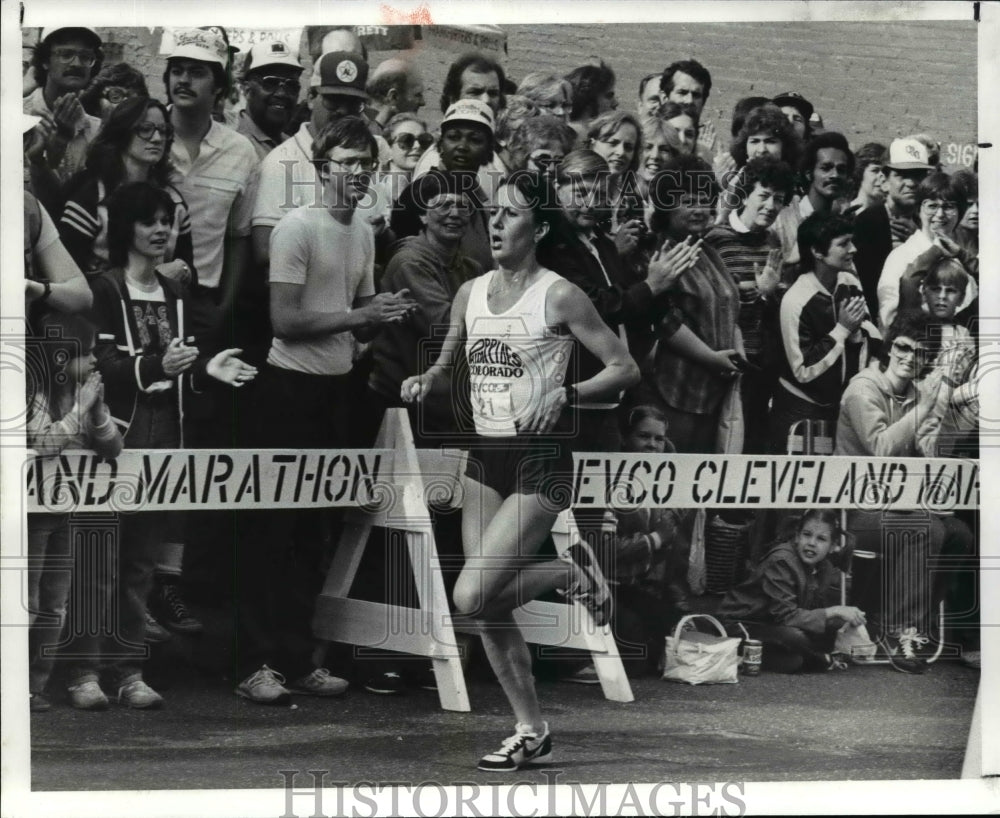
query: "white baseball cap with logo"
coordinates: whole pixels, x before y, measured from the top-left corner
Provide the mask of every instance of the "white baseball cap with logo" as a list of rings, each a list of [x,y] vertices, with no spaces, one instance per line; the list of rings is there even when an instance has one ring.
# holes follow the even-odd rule
[[[493,110],[485,103],[477,99],[460,99],[449,106],[441,123],[442,127],[447,123],[460,121],[473,123],[487,127],[492,134],[494,130],[494,117]]]
[[[891,169],[900,170],[931,170],[933,166],[929,165],[929,153],[927,147],[918,139],[908,137],[893,140],[890,145],[889,158],[885,166]]]
[[[174,29],[173,34],[173,48],[167,56],[168,59],[181,58],[186,58],[200,61],[217,63],[225,69],[228,64],[230,53],[229,48],[224,38],[214,31],[194,28],[190,29]]]
[[[244,71],[248,71],[274,65],[286,66],[302,70],[303,66],[299,60],[297,51],[282,41],[256,42],[250,49],[244,63]]]

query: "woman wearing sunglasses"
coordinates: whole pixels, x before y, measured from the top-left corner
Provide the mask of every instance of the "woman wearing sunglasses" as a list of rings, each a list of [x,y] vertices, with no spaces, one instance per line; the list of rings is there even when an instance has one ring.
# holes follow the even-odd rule
[[[192,287],[196,281],[188,208],[180,192],[171,185],[170,149],[173,137],[167,110],[159,100],[143,96],[125,99],[113,109],[89,148],[84,169],[67,186],[67,200],[58,226],[63,243],[83,272],[91,279],[108,267],[107,227],[108,223],[107,202],[119,187],[130,182],[150,182],[165,190],[176,205],[163,261],[157,267],[157,273]]]
[[[384,133],[390,148],[389,159],[382,167],[373,185],[378,196],[378,201],[385,211],[384,215],[388,218],[391,206],[411,181],[413,172],[418,162],[434,141],[433,136],[427,132],[426,124],[412,113],[398,113],[387,122]]]

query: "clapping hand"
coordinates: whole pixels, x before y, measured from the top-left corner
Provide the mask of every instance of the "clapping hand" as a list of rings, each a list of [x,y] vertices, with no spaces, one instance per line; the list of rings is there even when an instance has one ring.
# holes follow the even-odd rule
[[[416,301],[409,298],[409,289],[403,289],[395,293],[379,293],[363,308],[369,320],[369,325],[376,326],[388,323],[398,323],[402,321],[419,306]]]
[[[180,338],[174,338],[168,346],[162,357],[162,364],[165,375],[170,378],[174,378],[186,371],[197,359],[199,353],[197,347],[185,345]]]
[[[81,415],[91,412],[95,406],[103,402],[103,384],[101,376],[98,371],[92,371],[84,382],[79,386],[77,394],[77,405]]]
[[[698,153],[703,156],[711,156],[715,154],[718,141],[716,129],[714,123],[709,121],[702,124],[699,130],[697,141]]]
[[[241,354],[243,350],[236,348],[231,348],[219,352],[208,361],[206,368],[207,374],[219,381],[229,384],[237,388],[254,379],[259,372],[256,368],[240,360],[237,356]]]
[[[841,304],[838,311],[837,322],[852,333],[858,329],[864,321],[866,310],[866,305],[863,296],[855,296],[848,299]]]
[[[702,245],[702,239],[695,240],[691,235],[684,240],[668,248],[669,240],[662,245],[654,254],[649,263],[647,277],[647,283],[655,296],[669,288],[680,275],[693,266],[700,257]]]

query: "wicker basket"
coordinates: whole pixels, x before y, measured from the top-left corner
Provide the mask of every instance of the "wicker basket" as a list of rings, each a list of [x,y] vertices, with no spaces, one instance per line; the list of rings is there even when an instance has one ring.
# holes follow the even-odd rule
[[[744,559],[744,553],[748,543],[750,523],[731,524],[716,515],[712,517],[706,525],[705,546],[706,593],[724,593],[737,584],[741,577]]]

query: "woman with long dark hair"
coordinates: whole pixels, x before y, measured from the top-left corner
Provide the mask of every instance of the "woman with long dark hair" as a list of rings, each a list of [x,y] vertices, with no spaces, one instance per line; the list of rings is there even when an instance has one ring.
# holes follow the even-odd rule
[[[126,99],[113,109],[89,149],[84,170],[71,180],[67,190],[67,200],[58,225],[63,243],[88,278],[93,278],[109,267],[107,230],[108,224],[107,202],[121,185],[131,182],[150,182],[166,191],[175,204],[172,215],[173,220],[158,272],[183,284],[196,283],[188,208],[181,194],[171,183],[172,172],[170,154],[173,134],[168,111],[161,101],[143,96]]]

